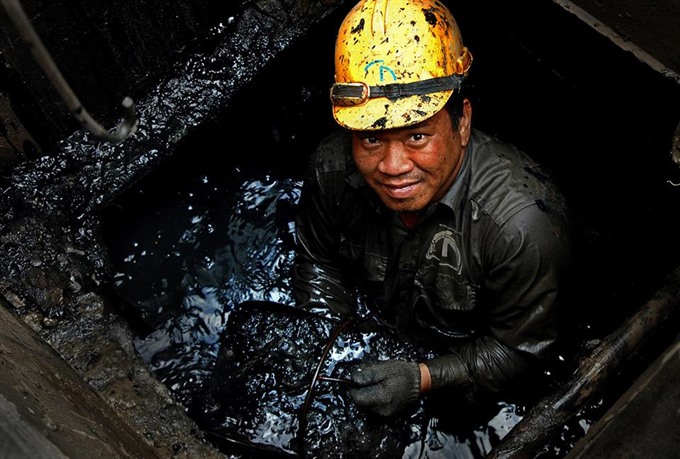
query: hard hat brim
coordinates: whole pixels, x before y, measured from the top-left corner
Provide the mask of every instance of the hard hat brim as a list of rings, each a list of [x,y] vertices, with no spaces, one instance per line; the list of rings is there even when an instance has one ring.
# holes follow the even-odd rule
[[[385,97],[370,99],[361,105],[349,106],[333,106],[333,115],[336,122],[340,125],[350,130],[369,131],[401,128],[421,122],[434,115],[444,107],[454,90],[447,90],[427,94],[404,97],[397,99],[389,99]]]

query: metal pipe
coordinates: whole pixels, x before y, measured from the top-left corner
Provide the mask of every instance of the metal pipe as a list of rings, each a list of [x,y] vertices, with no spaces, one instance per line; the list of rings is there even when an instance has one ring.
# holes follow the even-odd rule
[[[57,91],[67,107],[80,124],[96,137],[114,144],[120,144],[128,137],[136,132],[139,121],[135,114],[135,105],[130,97],[125,97],[122,103],[126,118],[119,125],[114,132],[110,132],[93,119],[83,106],[61,73],[42,42],[39,36],[31,24],[23,8],[18,0],[0,0],[9,17],[28,46],[34,58]]]
[[[487,459],[534,459],[538,451],[549,443],[550,439],[555,438],[565,423],[572,418],[603,387],[608,378],[622,361],[640,347],[649,336],[670,322],[669,318],[678,308],[680,301],[680,266],[669,275],[663,287],[655,293],[653,297],[615,331],[605,338],[592,355],[582,360],[574,376],[565,386],[564,390],[546,398],[536,405],[503,439],[487,456]]]

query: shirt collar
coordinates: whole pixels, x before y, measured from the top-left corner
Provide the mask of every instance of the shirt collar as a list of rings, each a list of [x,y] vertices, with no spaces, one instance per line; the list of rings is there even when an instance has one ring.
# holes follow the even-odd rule
[[[468,187],[470,178],[471,160],[470,159],[475,148],[474,135],[471,135],[467,146],[465,152],[460,170],[452,185],[446,193],[438,202],[445,205],[453,210],[459,207],[460,200],[465,196],[465,191]]]

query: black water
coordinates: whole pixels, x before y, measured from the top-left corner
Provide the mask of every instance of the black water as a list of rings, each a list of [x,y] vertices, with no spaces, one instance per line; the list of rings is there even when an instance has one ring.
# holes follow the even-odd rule
[[[434,454],[450,457],[481,457],[520,419],[522,407],[507,403],[481,405],[464,416],[454,411],[445,416],[433,414],[426,396],[412,411],[387,419],[376,417],[358,408],[349,397],[349,374],[357,364],[392,359],[419,361],[433,357],[434,353],[403,339],[369,317],[349,322],[329,319],[279,303],[250,301],[233,308],[222,338],[215,367],[203,390],[189,411],[201,428],[219,443],[224,439],[249,445],[258,452],[304,457],[360,458],[365,457],[428,457]]]
[[[139,334],[135,340],[137,351],[157,376],[186,407],[194,406],[207,383],[229,388],[210,379],[220,350],[220,339],[227,326],[233,307],[248,301],[268,301],[291,306],[290,274],[293,258],[293,208],[299,196],[301,181],[290,178],[245,177],[242,169],[223,171],[226,180],[216,183],[204,174],[173,191],[166,187],[169,196],[156,198],[151,204],[153,212],[124,216],[126,238],[111,244],[113,259],[117,268],[114,276],[116,290],[130,301],[136,303],[149,326],[148,333]],[[437,429],[436,419],[420,435],[428,438],[424,446],[416,440],[404,451],[404,457],[417,457],[423,451],[453,454],[457,457],[481,458],[520,420],[525,407],[502,402],[478,427],[455,434]],[[251,422],[258,428],[252,436],[239,440],[255,445],[265,443],[284,452],[291,451],[290,436],[297,426],[293,414],[300,410],[302,392],[280,404],[269,402],[266,421]],[[309,432],[326,441],[308,445],[311,452],[328,445],[328,437],[342,426],[353,425],[344,411],[339,414],[328,407],[326,427],[318,421]],[[250,400],[237,406],[253,409],[243,414],[242,424],[259,412],[252,406],[263,403],[261,397],[274,391],[278,385],[275,379]],[[274,332],[285,338],[292,333],[300,335],[300,326],[286,330],[286,322],[273,320],[261,335],[267,336]],[[377,345],[365,337],[355,341],[355,360]],[[224,432],[216,426],[230,417],[225,416],[221,421],[212,421],[210,433],[240,439],[235,433],[240,427]],[[348,359],[342,348],[348,345],[340,342],[330,359],[336,363]],[[374,432],[374,438],[388,438],[400,432],[387,424],[383,432]],[[336,457],[342,457],[342,448],[351,451],[352,444],[336,445]],[[331,407],[338,403],[333,393],[327,395],[326,405]],[[421,415],[411,422],[410,432],[423,423]],[[239,451],[232,443],[222,444],[229,452]],[[150,199],[150,194],[139,190],[136,198]],[[300,340],[308,346],[314,346],[314,342],[303,335]],[[243,384],[231,396],[243,398]],[[244,354],[244,361],[255,360],[257,353]],[[256,386],[257,373],[253,371],[249,383]],[[121,203],[114,213],[124,212],[126,205]],[[272,374],[276,367],[270,363]]]
[[[227,112],[179,144],[178,152],[144,181],[117,200],[104,215],[103,225],[112,263],[116,290],[138,309],[147,326],[139,329],[135,344],[143,359],[181,402],[189,406],[212,370],[232,307],[247,300],[265,300],[291,305],[290,274],[294,236],[293,217],[306,160],[314,145],[333,125],[326,96],[332,75],[332,40],[338,17],[333,19],[281,58],[236,97]],[[564,355],[566,369],[649,298],[680,258],[680,246],[676,240],[680,224],[671,217],[680,191],[667,183],[674,173],[667,154],[669,138],[678,120],[679,91],[591,31],[551,11],[544,12],[542,23],[533,23],[524,16],[496,23],[472,7],[462,7],[457,16],[475,58],[476,97],[472,123],[515,143],[552,168],[574,209],[573,218],[579,232],[577,284],[570,294],[575,346]],[[605,393],[591,401],[551,444],[547,445],[543,457],[563,457],[625,388],[650,358],[644,353],[617,374]],[[436,432],[430,437],[453,457],[481,457],[521,419],[524,407],[506,404],[464,438],[449,438]],[[559,384],[565,375],[545,375]],[[630,90],[644,87],[644,95]]]

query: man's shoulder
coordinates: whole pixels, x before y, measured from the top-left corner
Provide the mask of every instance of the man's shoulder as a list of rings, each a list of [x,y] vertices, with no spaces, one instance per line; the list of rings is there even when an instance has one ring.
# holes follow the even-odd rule
[[[351,133],[343,129],[335,129],[325,136],[319,143],[313,153],[313,164],[318,173],[325,174],[335,172],[352,171],[351,137]]]
[[[471,163],[469,193],[470,198],[476,202],[495,220],[502,223],[521,210],[535,206],[553,208],[560,213],[565,210],[564,198],[557,187],[549,170],[542,164],[514,145],[501,140],[494,136],[475,131],[473,135],[473,151],[471,157]]]
[[[496,169],[505,170],[512,174],[516,173],[526,167],[533,167],[539,169],[544,167],[515,145],[507,142],[494,135],[488,134],[478,130],[473,130],[471,140],[473,148],[473,166],[477,171],[477,173],[482,173],[487,170],[492,170]]]

